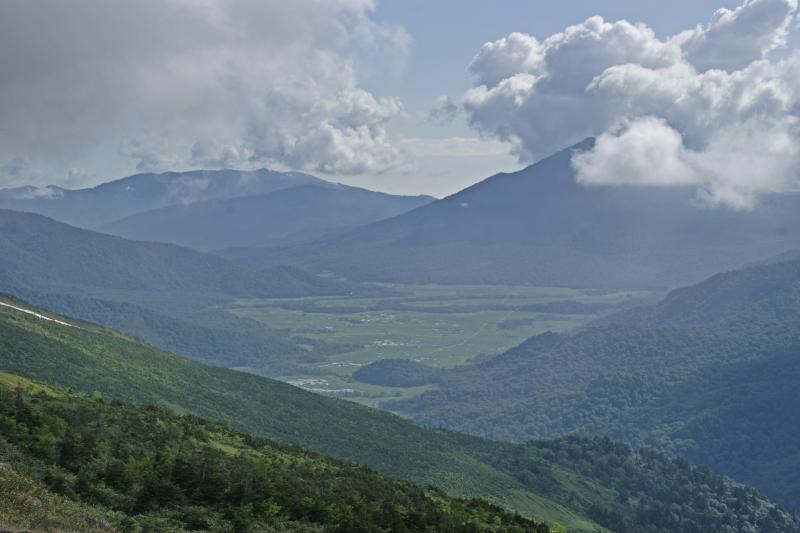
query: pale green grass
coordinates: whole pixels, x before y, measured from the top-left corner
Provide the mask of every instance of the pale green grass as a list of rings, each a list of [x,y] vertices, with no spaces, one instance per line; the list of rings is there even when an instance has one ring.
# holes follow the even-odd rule
[[[72,501],[48,491],[42,484],[20,473],[10,464],[0,462],[0,531],[41,531],[86,533],[97,532],[119,531],[107,521],[103,512]]]

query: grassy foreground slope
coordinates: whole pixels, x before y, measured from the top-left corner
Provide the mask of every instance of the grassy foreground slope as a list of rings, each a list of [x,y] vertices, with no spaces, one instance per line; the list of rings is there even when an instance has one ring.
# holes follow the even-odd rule
[[[72,531],[86,533],[103,533],[115,530],[101,511],[54,493],[43,484],[11,466],[4,463],[0,471],[0,492],[3,496],[0,500],[0,530],[5,531],[31,530],[38,531]]]
[[[581,439],[526,445],[498,443],[450,432],[424,429],[394,415],[319,396],[260,377],[202,365],[167,354],[115,332],[80,322],[65,327],[0,305],[0,370],[86,392],[99,391],[107,398],[154,404],[228,423],[236,429],[360,463],[388,475],[435,486],[452,494],[468,497],[484,496],[545,522],[562,522],[572,531],[667,532],[750,531],[798,531],[797,521],[754,492],[710,471],[655,454],[644,454],[610,442]]]
[[[0,374],[0,458],[11,462],[0,476],[0,483],[19,504],[4,521],[10,525],[28,527],[45,518],[45,527],[81,531],[98,528],[105,521],[107,529],[161,531],[242,531],[295,530],[312,531],[447,531],[548,532],[548,528],[480,500],[459,500],[438,491],[383,477],[365,468],[284,445],[234,432],[222,424],[209,422],[190,415],[178,415],[164,408],[132,405],[58,391],[8,375]],[[58,506],[59,523],[41,516],[42,499]],[[6,486],[13,475],[22,489]],[[42,492],[42,484],[61,498]],[[93,505],[94,521],[84,506]]]
[[[468,497],[488,496],[504,504],[549,521],[561,521],[574,529],[593,530],[597,524],[577,516],[556,502],[533,492],[510,475],[495,468],[485,458],[492,458],[493,446],[490,442],[449,432],[430,431],[394,415],[362,407],[352,403],[325,398],[279,382],[236,371],[206,366],[160,351],[117,332],[87,323],[64,318],[78,327],[61,326],[0,305],[0,370],[84,392],[99,391],[110,398],[140,403],[164,405],[177,411],[227,423],[236,429],[306,447],[316,451],[369,466],[382,473],[422,484],[431,484],[456,495]],[[30,306],[7,296],[5,301],[17,306]]]

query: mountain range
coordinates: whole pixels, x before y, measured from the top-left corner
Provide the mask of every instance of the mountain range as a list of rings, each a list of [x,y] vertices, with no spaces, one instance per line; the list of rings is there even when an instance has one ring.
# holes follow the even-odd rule
[[[262,169],[255,171],[236,171],[232,170],[173,172],[134,175],[89,188],[72,190],[54,186],[42,187],[28,186],[0,190],[0,208],[41,214],[73,226],[101,231],[137,240],[165,242],[203,250],[301,242],[397,215],[435,200],[428,196],[405,197],[376,192],[331,182],[298,172],[279,172]]]
[[[417,283],[528,283],[552,286],[600,288],[668,288],[697,281],[712,274],[800,246],[800,194],[783,194],[764,197],[757,209],[742,211],[698,205],[694,189],[629,186],[589,186],[578,183],[570,161],[574,152],[590,149],[594,140],[589,139],[517,172],[495,175],[446,198],[386,220],[376,222],[334,237],[303,245],[226,251],[225,255],[255,270],[276,264],[288,264],[316,271],[331,271],[349,279]]]
[[[531,283],[540,285],[597,288],[669,288],[698,281],[712,274],[800,247],[800,195],[789,193],[764,196],[756,208],[748,211],[700,205],[694,189],[629,186],[589,186],[577,182],[571,162],[573,153],[591,148],[594,141],[589,139],[517,172],[495,175],[444,199],[394,196],[329,182],[301,173],[268,171],[202,171],[135,175],[84,190],[28,187],[0,190],[0,207],[39,213],[69,224],[140,240],[166,242],[217,253],[256,273],[274,266],[292,266],[318,273],[327,272],[356,281],[419,283]]]
[[[346,294],[354,286],[320,278],[291,267],[272,267],[259,272],[246,270],[220,257],[169,244],[134,241],[73,227],[39,215],[0,209],[0,253],[2,257],[1,285],[17,284],[28,288],[59,287],[66,291],[78,290],[82,293],[120,291],[169,293],[176,292],[258,297],[278,297],[333,294]]]

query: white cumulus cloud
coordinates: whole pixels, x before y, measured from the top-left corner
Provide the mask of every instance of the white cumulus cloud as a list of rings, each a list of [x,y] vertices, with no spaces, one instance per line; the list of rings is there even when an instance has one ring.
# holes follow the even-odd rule
[[[469,71],[474,74],[481,85],[495,86],[508,77],[523,73],[537,76],[543,74],[545,70],[544,55],[544,48],[535,37],[514,31],[508,37],[484,44],[469,66]]]
[[[477,81],[460,102],[472,126],[482,134],[511,143],[520,161],[529,162],[587,137],[598,137],[591,152],[573,157],[578,180],[587,184],[624,184],[695,187],[699,201],[746,210],[756,205],[759,194],[797,187],[800,147],[798,124],[800,105],[800,53],[793,51],[774,58],[769,53],[784,45],[797,9],[797,0],[746,0],[737,10],[717,10],[709,23],[667,38],[659,38],[648,26],[625,21],[609,22],[596,16],[540,41],[518,32],[482,47],[469,67]]]
[[[689,61],[700,70],[718,69],[735,70],[743,68],[753,61],[762,58],[769,52],[786,44],[787,31],[794,12],[797,8],[797,0],[746,0],[744,4],[733,10],[722,8],[715,13],[707,26],[688,31],[676,37],[685,51]]]

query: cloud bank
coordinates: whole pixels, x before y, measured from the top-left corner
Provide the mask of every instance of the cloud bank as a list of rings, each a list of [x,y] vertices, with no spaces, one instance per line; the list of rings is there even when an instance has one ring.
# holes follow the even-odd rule
[[[410,42],[404,29],[380,24],[371,19],[375,0],[137,0],[133,2],[107,2],[102,0],[42,1],[11,0],[0,4],[0,170],[6,178],[20,177],[20,161],[32,161],[31,168],[57,167],[115,143],[119,158],[128,158],[142,171],[179,167],[282,166],[322,172],[352,174],[383,171],[396,166],[402,153],[387,136],[386,124],[403,111],[397,98],[373,95],[359,86],[359,64],[377,59],[359,56],[363,49],[387,62],[401,61]]]
[[[698,199],[708,204],[748,209],[756,205],[760,194],[797,188],[800,163],[798,120],[800,111],[800,51],[775,52],[784,47],[797,10],[797,0],[747,0],[735,10],[719,9],[707,24],[661,39],[647,26],[626,21],[608,22],[596,16],[541,41],[519,32],[482,46],[469,67],[476,83],[459,102],[471,125],[484,135],[512,143],[519,160],[526,163],[590,136],[598,137],[594,150],[572,157],[578,180],[588,185],[611,184],[696,187]]]

